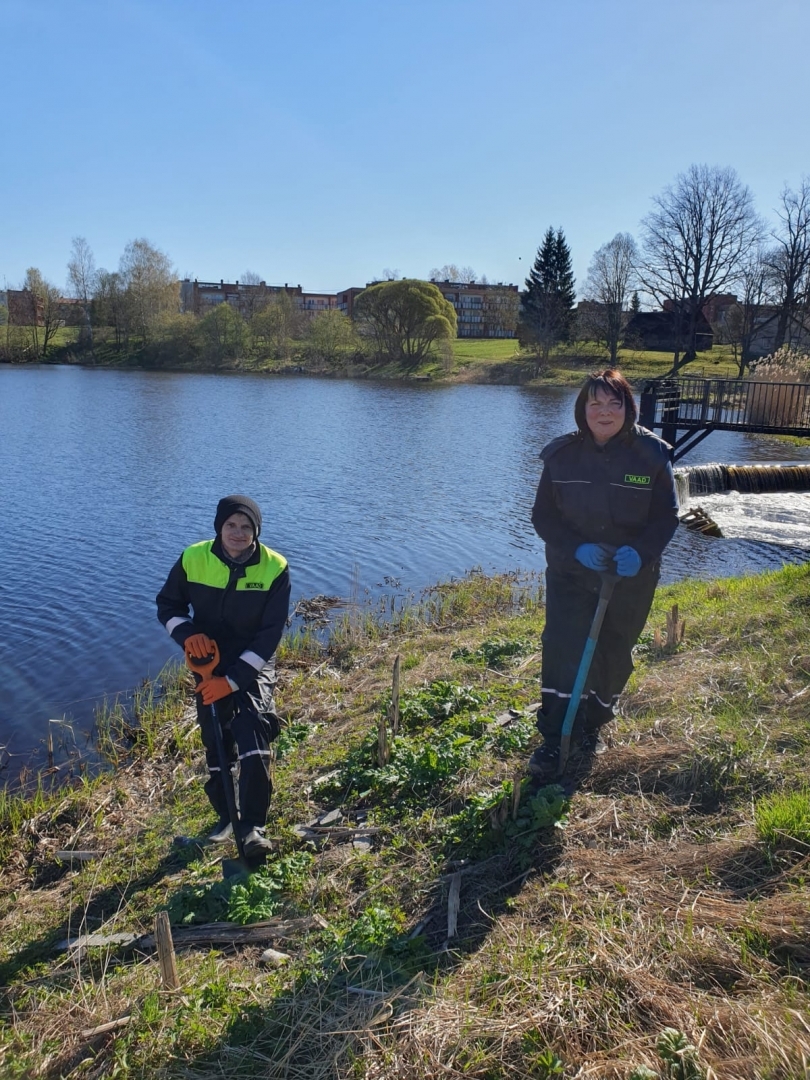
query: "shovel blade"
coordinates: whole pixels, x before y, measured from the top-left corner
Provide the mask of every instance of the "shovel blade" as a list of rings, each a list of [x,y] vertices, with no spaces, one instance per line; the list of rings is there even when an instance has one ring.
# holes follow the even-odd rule
[[[221,860],[221,864],[223,879],[228,880],[239,876],[243,876],[250,873],[248,866],[239,859],[233,859],[225,858]]]
[[[262,854],[251,858],[241,858],[235,859],[225,858],[221,860],[223,879],[227,880],[242,875],[248,875],[258,870],[261,866],[265,865],[267,858],[266,854]]]

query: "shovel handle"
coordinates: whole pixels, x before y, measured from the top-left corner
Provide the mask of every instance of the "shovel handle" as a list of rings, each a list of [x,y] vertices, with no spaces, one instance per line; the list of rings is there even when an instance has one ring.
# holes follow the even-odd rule
[[[203,679],[210,677],[220,661],[220,653],[216,641],[213,644],[213,650],[207,657],[201,658],[191,656],[188,651],[185,651],[185,661],[188,668]]]
[[[601,577],[601,587],[597,605],[577,673],[562,726],[558,764],[558,775],[563,775],[570,752],[571,736],[576,714],[589,672],[603,620],[615,586],[619,579],[617,574],[603,573]]]

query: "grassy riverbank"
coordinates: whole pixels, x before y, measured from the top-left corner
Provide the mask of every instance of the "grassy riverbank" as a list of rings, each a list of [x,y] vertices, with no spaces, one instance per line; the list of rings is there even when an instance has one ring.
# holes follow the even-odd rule
[[[370,359],[357,359],[349,363],[327,364],[311,357],[305,341],[290,341],[284,358],[257,355],[215,364],[171,362],[165,355],[158,361],[141,344],[119,349],[99,335],[92,352],[77,350],[77,329],[63,328],[57,331],[45,363],[74,363],[103,367],[220,372],[292,373],[362,378],[418,379],[446,383],[460,382],[570,386],[579,385],[587,372],[608,366],[606,351],[595,343],[581,342],[558,346],[551,353],[548,364],[539,367],[537,357],[523,350],[515,339],[456,339],[439,347],[416,368],[406,368],[399,364],[374,362]],[[665,375],[672,367],[672,353],[628,349],[619,352],[619,367],[632,382]],[[729,347],[720,346],[699,355],[682,373],[699,377],[737,377],[737,364]]]
[[[534,736],[528,708],[537,698],[543,607],[537,580],[474,577],[430,590],[419,603],[387,616],[351,613],[335,625],[327,653],[306,633],[291,636],[283,646],[280,708],[285,717],[273,810],[281,851],[269,871],[229,890],[220,880],[219,852],[171,845],[174,834],[196,834],[212,821],[200,788],[202,761],[184,676],[171,679],[164,700],[141,699],[138,728],[113,712],[102,725],[111,774],[25,803],[6,797],[0,804],[0,975],[5,988],[0,1033],[2,1077],[248,1078],[543,1077],[793,1078],[806,1076],[810,1054],[810,899],[810,798],[807,790],[810,570],[803,566],[756,577],[667,587],[656,599],[608,755],[579,765],[570,799],[554,788],[513,793]],[[174,928],[179,989],[164,989],[150,944],[102,939],[150,932],[160,909],[168,909]],[[184,944],[195,923],[280,919],[251,944]],[[401,730],[385,766],[377,765],[378,731],[389,701],[393,657],[402,663]],[[343,830],[300,840],[292,827],[339,808]],[[674,602],[685,620],[685,640],[670,650],[660,634]],[[67,951],[59,942],[92,931],[103,943]],[[58,850],[94,851],[96,859],[70,863]],[[276,966],[260,958],[270,944],[289,958]]]

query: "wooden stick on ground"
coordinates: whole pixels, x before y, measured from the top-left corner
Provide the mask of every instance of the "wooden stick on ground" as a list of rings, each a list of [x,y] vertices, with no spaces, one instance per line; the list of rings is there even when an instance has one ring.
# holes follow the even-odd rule
[[[378,730],[377,759],[377,763],[380,768],[384,766],[390,761],[390,746],[388,736],[387,718],[386,714],[381,712],[379,719]]]
[[[392,680],[392,696],[389,715],[392,737],[397,735],[399,730],[400,712],[400,672],[401,656],[398,654],[395,658],[393,667]]]
[[[103,857],[104,852],[91,851],[87,850],[59,850],[54,853],[56,858],[62,861],[69,862],[79,861],[77,862],[91,861]]]
[[[164,989],[175,990],[179,988],[180,984],[176,964],[176,959],[168,913],[164,910],[156,914],[154,924],[154,933],[161,973],[162,982]]]
[[[457,922],[460,904],[461,873],[457,872],[451,876],[448,897],[447,930],[448,941],[456,935],[457,927]]]
[[[511,819],[514,821],[517,817],[522,795],[522,782],[525,772],[525,768],[522,764],[516,771],[513,777],[513,786],[511,812]]]
[[[131,1015],[125,1015],[115,1020],[105,1023],[93,1028],[82,1030],[81,1035],[82,1039],[90,1039],[103,1034],[114,1031],[127,1025],[131,1019]]]

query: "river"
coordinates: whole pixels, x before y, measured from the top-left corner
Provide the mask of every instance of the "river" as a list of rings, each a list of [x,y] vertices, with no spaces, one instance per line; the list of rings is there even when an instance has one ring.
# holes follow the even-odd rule
[[[224,494],[242,491],[258,500],[264,515],[263,540],[289,558],[294,600],[322,593],[372,598],[381,592],[415,591],[478,566],[487,571],[543,568],[543,550],[528,521],[539,472],[539,451],[552,437],[571,429],[574,391],[469,385],[446,386],[271,376],[156,373],[48,366],[19,368],[0,365],[0,493],[4,538],[0,553],[0,600],[4,625],[0,645],[0,765],[11,760],[11,770],[44,740],[49,719],[67,719],[82,746],[98,702],[126,692],[180,654],[155,619],[154,598],[172,563],[188,543],[211,536],[215,503]],[[699,500],[732,539],[717,542],[680,530],[664,557],[664,580],[748,573],[800,559],[810,550],[810,494],[780,496],[713,496]],[[682,464],[810,461],[810,451],[743,434],[714,433]]]

